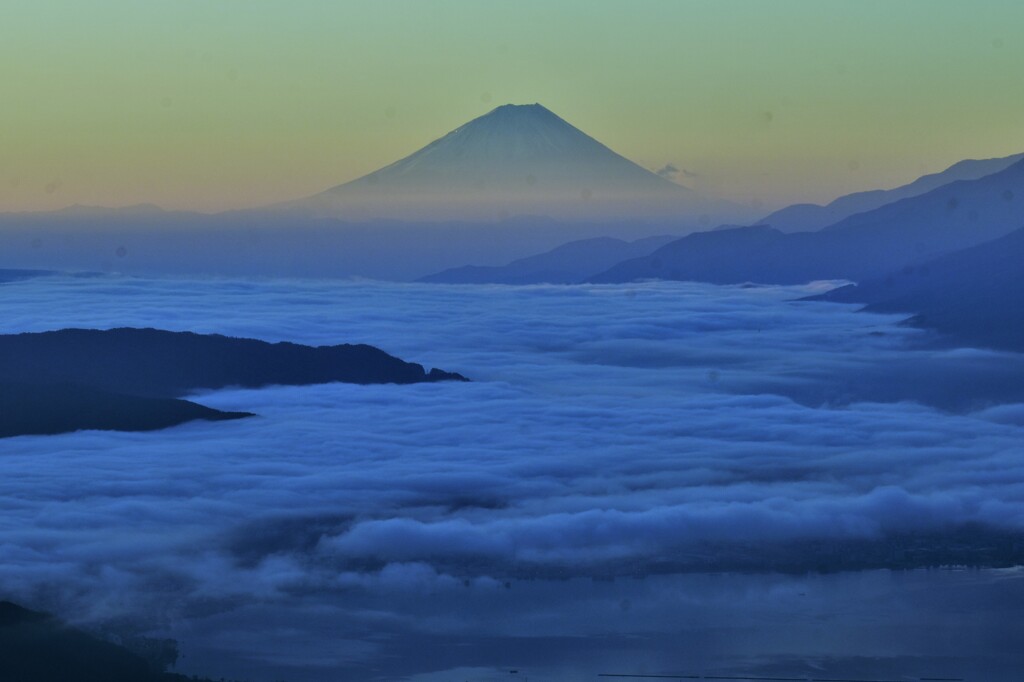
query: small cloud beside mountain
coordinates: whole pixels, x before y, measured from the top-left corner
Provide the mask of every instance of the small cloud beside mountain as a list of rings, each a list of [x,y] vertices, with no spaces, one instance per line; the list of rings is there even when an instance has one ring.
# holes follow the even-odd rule
[[[655,171],[657,175],[668,180],[673,181],[680,174],[680,170],[675,165],[668,163],[661,168]]]

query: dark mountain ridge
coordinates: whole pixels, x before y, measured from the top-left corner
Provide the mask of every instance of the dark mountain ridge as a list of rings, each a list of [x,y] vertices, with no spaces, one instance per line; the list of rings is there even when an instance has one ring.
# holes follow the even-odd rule
[[[942,171],[922,176],[910,183],[888,190],[872,190],[853,193],[842,196],[825,205],[809,204],[796,204],[788,206],[762,218],[759,223],[769,225],[783,232],[814,231],[835,223],[852,215],[875,209],[898,200],[920,195],[954,181],[978,179],[1002,170],[1024,158],[1024,154],[1017,154],[1006,157],[980,160],[969,159],[960,161]]]
[[[904,199],[871,211],[853,215],[818,232],[785,234],[766,225],[692,234],[665,245],[648,256],[625,261],[590,279],[595,282],[623,282],[641,279],[670,279],[729,283],[754,282],[780,284],[797,284],[824,279],[866,280],[931,260],[941,255],[1001,237],[1024,224],[1024,161],[1018,161],[1004,170],[979,179],[956,181],[915,197]]]
[[[247,412],[234,412],[217,410],[187,400],[129,395],[69,383],[35,384],[0,382],[0,438],[24,435],[51,435],[79,430],[153,431],[196,420],[219,421],[238,419],[254,416]]]
[[[629,242],[609,237],[600,237],[569,242],[544,253],[516,260],[502,266],[481,266],[469,265],[450,269],[422,278],[417,281],[432,283],[468,284],[482,284],[486,283],[518,285],[531,284],[567,284],[580,283],[593,274],[603,271],[623,259],[645,255],[677,238],[670,236],[654,236]]]
[[[448,380],[463,380],[462,376],[436,369],[426,372],[421,364],[405,362],[369,345],[306,346],[287,342],[273,343],[251,339],[151,329],[121,328],[109,330],[69,329],[48,332],[0,335],[0,380],[33,384],[67,382],[135,395],[177,398],[191,391],[231,386],[256,387],[274,384],[295,385],[332,382],[404,384]]]
[[[1024,227],[993,241],[948,254],[915,267],[911,266],[883,277],[836,289],[811,299],[841,302],[865,303],[868,310],[883,312],[904,312],[915,315],[910,319],[914,324],[936,330],[960,343],[1024,352]]]
[[[335,382],[363,384],[389,383],[402,384],[455,380],[466,381],[461,375],[406,362],[368,345],[309,346],[162,330],[121,328],[109,330],[68,329],[48,332],[0,335],[0,436],[58,433],[82,429],[154,430],[196,419],[218,420],[244,418],[248,413],[221,412],[179,398],[197,390],[234,386],[251,388],[274,384],[295,385]]]

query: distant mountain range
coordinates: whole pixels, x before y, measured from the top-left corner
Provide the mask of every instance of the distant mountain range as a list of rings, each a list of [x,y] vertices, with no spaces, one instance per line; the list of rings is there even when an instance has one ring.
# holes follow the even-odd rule
[[[309,346],[162,330],[125,328],[108,330],[67,329],[49,332],[0,335],[0,437],[33,434],[52,434],[82,429],[153,430],[197,419],[217,420],[242,418],[249,414],[217,411],[180,398],[197,390],[231,386],[302,385],[333,382],[364,384],[388,383],[405,384],[453,380],[466,381],[461,375],[433,369],[428,372],[419,364],[405,362],[369,345]]]
[[[934,329],[962,343],[1024,352],[1024,227],[993,241],[951,253],[915,266],[909,266],[880,278],[839,288],[813,298],[819,300],[866,303],[868,310],[883,312],[905,312],[914,316],[910,320],[917,325]]]
[[[910,183],[893,189],[864,191],[842,196],[825,205],[807,204],[794,204],[773,213],[757,222],[769,226],[783,232],[814,231],[836,223],[855,214],[872,210],[899,200],[921,195],[944,185],[960,180],[974,180],[998,172],[1023,159],[1024,153],[1010,156],[983,160],[964,160],[956,163],[941,172],[925,175]]]
[[[658,216],[701,216],[717,222],[749,211],[723,201],[716,201],[668,180],[623,157],[570,124],[540,104],[516,105],[506,104],[464,124],[407,157],[370,174],[301,200],[289,202],[278,206],[318,216],[354,218],[380,217],[425,220],[493,220],[512,215],[540,215],[565,219]]]
[[[328,277],[360,276],[380,279],[411,280],[469,263],[496,265],[551,249],[567,241],[604,236],[628,240],[665,233],[683,234],[729,221],[742,222],[755,218],[751,209],[711,198],[661,177],[618,154],[538,104],[502,106],[459,127],[415,153],[373,173],[308,197],[258,209],[231,211],[212,215],[183,211],[165,211],[147,204],[111,209],[78,205],[51,212],[0,214],[0,268],[86,270],[106,272]]]
[[[749,282],[791,284],[823,279],[844,279],[862,281],[925,262],[940,255],[1000,237],[1024,224],[1024,161],[1018,161],[1003,170],[978,179],[954,181],[920,195],[890,203],[870,211],[854,214],[817,232],[783,233],[766,225],[692,234],[663,246],[647,256],[625,261],[589,279],[594,282],[625,282],[643,279],[668,279],[731,283]]]
[[[690,279],[721,283],[750,281],[792,283],[885,272],[886,268],[995,236],[1013,228],[1022,208],[1014,203],[1019,192],[1010,188],[1020,185],[1013,172],[987,181],[996,189],[985,196],[986,184],[957,185],[941,195],[930,196],[920,202],[899,203],[903,200],[921,197],[961,181],[978,180],[995,175],[1024,160],[1024,153],[996,159],[962,161],[939,173],[927,175],[896,189],[855,193],[840,198],[824,207],[802,203],[776,212],[755,226],[721,225],[709,231],[694,233],[674,243],[654,238],[625,243],[620,240],[584,240],[568,243],[539,255],[518,259],[504,266],[467,266],[451,269],[420,279],[425,282],[530,284],[641,279]],[[783,234],[820,229],[849,233],[827,237]],[[966,222],[992,222],[976,230]],[[871,253],[872,247],[893,252],[888,254]],[[862,227],[868,228],[863,236],[854,232]],[[906,242],[915,239],[909,254]]]
[[[595,273],[605,270],[623,259],[645,255],[677,238],[670,236],[655,236],[629,242],[608,237],[573,241],[541,254],[516,260],[504,266],[464,266],[443,271],[420,279],[419,281],[431,283],[474,284],[492,283],[513,285],[546,283],[551,284],[568,284],[579,283]]]
[[[797,283],[815,279],[868,279],[997,237],[1022,225],[1022,155],[962,162],[898,188],[850,194],[823,206],[795,205],[774,213],[755,226],[727,228],[719,223],[749,225],[750,212],[708,198],[656,175],[607,148],[539,104],[502,106],[467,123],[411,155],[373,173],[306,198],[263,209],[211,215],[163,211],[149,204],[107,210],[78,206],[47,213],[0,214],[0,250],[5,268],[79,270],[141,274],[165,273],[321,277],[358,276],[380,279],[475,283],[616,282],[655,278],[732,282]],[[642,238],[665,234],[689,235],[674,243]],[[23,276],[0,270],[0,281]]]

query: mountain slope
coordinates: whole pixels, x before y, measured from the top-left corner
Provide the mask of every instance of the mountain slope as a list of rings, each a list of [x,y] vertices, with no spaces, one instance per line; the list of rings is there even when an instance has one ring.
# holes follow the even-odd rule
[[[150,329],[120,328],[111,330],[67,329],[49,332],[0,335],[0,380],[30,384],[72,383],[127,394],[158,397],[177,397],[198,389],[214,389],[227,386],[256,387],[268,385],[299,385],[333,382],[365,384],[384,383],[408,384],[429,381],[463,379],[459,375],[436,370],[427,371],[419,364],[405,362],[369,345],[343,345],[314,347],[284,342],[274,344],[259,340]]]
[[[736,211],[736,207],[702,198],[696,192],[669,181],[623,157],[538,104],[522,105],[504,105],[459,127],[407,157],[370,174],[302,200],[279,206],[327,217],[351,217],[496,219],[504,215],[527,214],[563,217],[696,214]]]
[[[0,335],[0,437],[33,434],[50,434],[85,429],[103,429],[141,431],[159,429],[197,419],[217,420],[241,418],[249,414],[217,411],[179,398],[197,390],[231,386],[302,385],[333,382],[365,384],[386,383],[405,384],[451,380],[464,381],[463,376],[434,369],[428,372],[419,364],[406,362],[368,345],[307,346],[182,332],[127,328],[108,330],[66,329],[52,332]]]
[[[771,214],[758,221],[782,232],[814,231],[842,220],[854,214],[872,210],[893,202],[920,195],[955,181],[978,179],[1003,170],[1019,160],[1024,159],[1024,153],[1011,156],[981,160],[963,160],[940,172],[923,176],[908,184],[888,190],[877,190],[854,193],[840,197],[826,205],[808,204],[794,204]]]
[[[0,438],[24,435],[49,435],[82,430],[147,431],[162,429],[196,420],[217,421],[230,420],[253,416],[249,413],[220,411],[187,400],[126,395],[72,384],[44,384],[40,385],[0,383]]]
[[[764,226],[692,234],[662,247],[647,257],[625,261],[591,279],[597,282],[621,282],[647,278],[708,281],[718,283],[755,282],[784,284],[801,283],[818,279],[847,279],[857,281],[873,278],[999,237],[1024,225],[1024,159],[999,172],[979,179],[953,182],[919,196],[898,201],[864,213],[855,214],[820,231],[786,234]]]
[[[915,267],[909,267],[881,278],[840,288],[813,298],[817,300],[866,303],[870,311],[915,313],[913,323],[939,331],[963,343],[1024,352],[1024,266],[1024,227],[998,239],[937,258]]]
[[[570,242],[544,253],[516,260],[503,266],[465,266],[446,270],[420,279],[422,283],[481,284],[485,283],[518,285],[529,284],[568,284],[581,282],[588,277],[604,270],[624,259],[646,255],[676,238],[668,236],[655,236],[629,242],[608,237],[602,237]]]

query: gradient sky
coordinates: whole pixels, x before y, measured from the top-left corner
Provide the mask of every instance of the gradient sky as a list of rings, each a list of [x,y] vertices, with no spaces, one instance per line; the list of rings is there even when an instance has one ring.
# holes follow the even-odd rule
[[[899,184],[963,158],[1000,156],[1024,150],[1024,3],[1009,1],[684,1],[522,0],[501,3],[448,0],[270,1],[13,0],[0,8],[0,210],[46,209],[77,203],[116,205],[150,202],[171,208],[210,210],[257,205],[313,193],[388,164],[498,104],[539,102],[617,151],[652,169],[669,162],[691,173],[681,181],[727,197],[771,206],[797,200],[826,200],[847,191]]]

